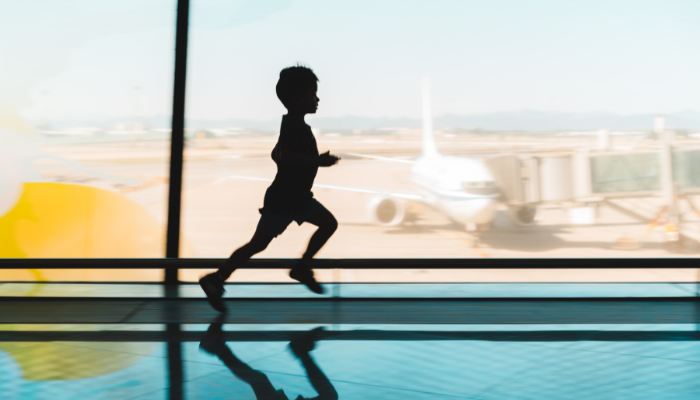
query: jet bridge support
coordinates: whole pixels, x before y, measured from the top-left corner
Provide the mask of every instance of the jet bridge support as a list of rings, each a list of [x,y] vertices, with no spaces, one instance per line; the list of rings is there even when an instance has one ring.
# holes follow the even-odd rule
[[[681,244],[680,228],[681,220],[679,213],[676,190],[676,186],[673,174],[673,161],[672,146],[673,132],[669,130],[665,130],[662,124],[660,127],[657,123],[657,134],[661,137],[660,156],[659,154],[660,164],[661,187],[667,214],[667,221],[664,232],[664,240],[667,246],[673,251],[680,250]]]

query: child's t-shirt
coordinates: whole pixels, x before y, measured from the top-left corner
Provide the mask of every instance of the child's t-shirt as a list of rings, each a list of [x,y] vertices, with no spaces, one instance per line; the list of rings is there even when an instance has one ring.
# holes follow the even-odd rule
[[[317,165],[306,165],[279,161],[278,156],[280,150],[288,150],[310,156],[319,156],[317,144],[310,127],[303,120],[291,118],[285,115],[282,120],[278,141],[271,154],[273,160],[277,165],[277,173],[272,183],[265,193],[264,206],[259,212],[269,212],[275,214],[302,214],[313,195],[311,191],[318,169]]]

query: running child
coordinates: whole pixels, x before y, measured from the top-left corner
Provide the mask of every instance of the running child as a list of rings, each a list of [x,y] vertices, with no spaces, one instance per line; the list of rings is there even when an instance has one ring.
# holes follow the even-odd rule
[[[317,86],[318,78],[310,68],[299,65],[282,69],[276,88],[277,96],[288,112],[283,116],[278,141],[270,154],[277,167],[277,173],[272,183],[265,193],[264,206],[260,210],[261,217],[251,240],[235,251],[218,271],[202,277],[199,282],[211,306],[218,311],[223,312],[227,310],[223,300],[224,283],[235,270],[253,256],[265,250],[274,237],[278,237],[293,221],[300,225],[305,222],[319,227],[310,239],[306,250],[302,257],[290,271],[289,276],[305,285],[314,293],[322,294],[324,290],[316,280],[310,265],[310,261],[337,229],[338,223],[334,216],[319,202],[313,196],[311,190],[319,167],[329,167],[335,165],[341,159],[327,152],[319,154],[316,141],[309,126],[304,122],[305,114],[314,114],[318,107]]]

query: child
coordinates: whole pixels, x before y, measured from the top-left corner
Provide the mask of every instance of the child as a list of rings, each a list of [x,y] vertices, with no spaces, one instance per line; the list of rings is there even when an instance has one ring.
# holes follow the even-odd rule
[[[319,155],[316,142],[311,130],[304,120],[305,115],[315,113],[318,107],[317,86],[318,79],[311,69],[298,65],[282,69],[276,88],[277,96],[288,111],[283,117],[278,141],[271,154],[278,170],[274,180],[266,192],[259,222],[250,242],[236,250],[217,272],[202,277],[199,282],[213,308],[223,313],[227,310],[222,298],[224,291],[224,283],[237,267],[249,260],[252,256],[263,251],[273,239],[283,232],[293,220],[300,225],[306,221],[319,227],[311,238],[303,257],[291,270],[288,276],[306,285],[312,292],[323,294],[323,288],[315,279],[309,262],[337,229],[338,223],[334,216],[314,198],[311,189],[319,167],[330,167],[338,162],[339,158],[327,152]]]

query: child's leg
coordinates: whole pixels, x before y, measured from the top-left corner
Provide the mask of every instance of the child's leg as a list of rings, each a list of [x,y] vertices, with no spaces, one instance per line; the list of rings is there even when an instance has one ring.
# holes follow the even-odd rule
[[[251,239],[247,244],[236,250],[218,271],[200,278],[199,283],[207,297],[207,300],[214,309],[220,312],[226,312],[227,308],[223,299],[224,290],[224,283],[237,267],[244,263],[254,255],[264,250],[272,240],[271,236],[263,232],[258,228]]]
[[[319,203],[317,203],[319,209],[315,213],[310,216],[305,218],[304,221],[312,224],[318,226],[318,228],[311,238],[302,259],[290,272],[290,277],[304,284],[313,292],[319,294],[324,294],[324,289],[316,280],[308,262],[323,246],[337,229],[338,225],[337,221],[333,215]]]
[[[318,228],[315,233],[311,237],[306,250],[302,258],[306,260],[313,258],[338,228],[338,221],[325,207],[321,207],[318,211],[304,221],[317,226]]]
[[[257,229],[253,236],[249,242],[233,252],[231,256],[224,263],[223,267],[218,270],[217,272],[222,279],[224,281],[229,278],[236,268],[249,260],[253,256],[265,250],[273,238],[258,229]]]

